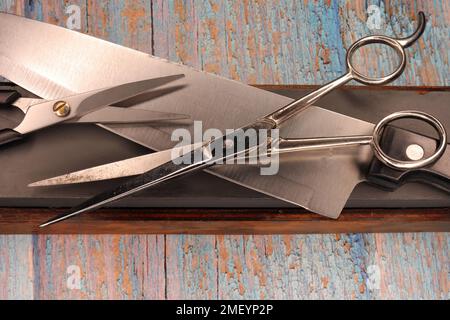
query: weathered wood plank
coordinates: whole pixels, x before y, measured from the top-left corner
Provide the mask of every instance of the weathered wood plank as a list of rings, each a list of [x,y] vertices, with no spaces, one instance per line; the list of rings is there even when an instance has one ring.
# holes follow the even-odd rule
[[[415,13],[420,10],[424,10],[430,20],[424,35],[417,45],[407,51],[409,65],[404,75],[394,82],[395,85],[450,85],[450,79],[444,66],[448,65],[449,55],[448,46],[441,43],[449,44],[450,24],[449,5],[447,1],[432,2],[423,0],[378,2],[381,21],[378,29],[369,29],[367,21],[370,14],[367,10],[369,2],[361,0],[348,2],[340,1],[243,1],[235,0],[223,1],[219,0],[194,2],[190,1],[178,1],[168,4],[164,1],[154,0],[154,24],[155,28],[154,49],[155,54],[163,57],[248,83],[316,84],[328,81],[343,73],[345,69],[345,48],[349,47],[353,41],[363,36],[373,34],[384,34],[401,37],[412,32],[415,18]],[[391,56],[385,60],[381,54],[370,56],[376,58],[363,64],[364,69],[372,73],[377,70],[385,74],[392,70],[395,59]]]
[[[60,26],[67,27],[67,20],[72,13],[67,10],[69,6],[74,5],[80,9],[80,19],[81,17],[80,26],[82,32],[86,30],[86,0],[42,1],[31,0],[27,1],[8,1],[10,0],[0,2],[0,11],[21,15],[33,19],[43,21]]]
[[[367,293],[364,289],[364,279],[361,269],[361,258],[362,235],[341,236],[328,235],[318,236],[272,236],[258,237],[246,236],[224,237],[219,240],[219,281],[221,289],[220,298],[227,299],[287,299],[360,298],[368,298]]]
[[[218,237],[219,271],[219,299],[226,299],[362,299],[448,299],[449,285],[448,275],[449,269],[448,245],[449,239],[448,234],[422,234],[365,234],[273,236],[232,236]]]
[[[87,0],[87,13],[88,33],[94,36],[148,53],[152,53],[152,19],[151,15],[152,11],[151,5],[151,1],[141,0],[117,0],[111,1],[103,0],[99,1]]]
[[[373,263],[379,266],[381,274],[379,296],[384,299],[400,299],[404,298],[413,299],[450,299],[450,280],[449,276],[450,268],[450,233],[435,233],[431,234],[427,233],[407,233],[405,234],[375,234],[371,240],[375,243],[375,254],[371,253]]]
[[[167,1],[153,0],[153,7],[154,44],[153,51],[154,55],[191,66],[200,69],[202,66],[198,51],[199,49],[199,43],[198,39],[199,35],[197,17],[195,9],[198,1],[190,0],[182,1],[178,0],[172,1]]]
[[[199,236],[167,236],[167,271],[163,270],[164,237],[140,236],[39,236],[34,240],[37,246],[35,258],[36,298],[46,299],[53,298],[164,298],[164,272],[167,278],[167,298],[229,298],[271,298],[282,299],[345,298],[448,299],[449,285],[448,275],[450,238],[448,233],[421,233],[417,234],[334,235],[258,236]],[[31,261],[31,246],[23,244],[25,236],[2,236],[0,248],[9,250],[8,254],[2,252],[1,257],[12,258],[15,262],[3,258],[0,264],[0,272],[4,298],[32,298],[33,266],[23,261]],[[67,269],[70,265],[79,266],[81,271],[81,290],[67,288]],[[368,284],[373,277],[373,285]]]
[[[58,236],[37,236],[35,243],[35,298],[42,299],[141,299],[145,297],[154,298],[161,298],[160,290],[164,287],[164,277],[159,277],[160,267],[164,265],[163,256],[163,242],[157,240],[158,236],[98,236],[76,235]],[[78,268],[80,272],[80,287],[75,289],[72,281],[68,286],[68,280],[74,280],[75,275],[69,273]],[[154,273],[155,277],[149,277],[149,270]],[[150,285],[154,291],[147,291]]]
[[[144,273],[140,279],[143,283],[143,288],[142,299],[158,299],[162,300],[166,298],[166,272],[165,268],[166,248],[166,235],[155,235],[157,236],[148,235],[146,238],[146,252],[139,251],[135,252],[133,251],[129,254],[136,255],[144,255],[146,258],[145,262]]]
[[[182,235],[178,236],[166,235],[166,278],[167,288],[166,299],[217,299],[218,295],[217,270],[217,264],[216,241],[215,236],[202,236]]]
[[[0,299],[32,299],[33,297],[34,272],[33,263],[33,243],[31,235],[12,235],[6,236],[2,235],[0,238]]]

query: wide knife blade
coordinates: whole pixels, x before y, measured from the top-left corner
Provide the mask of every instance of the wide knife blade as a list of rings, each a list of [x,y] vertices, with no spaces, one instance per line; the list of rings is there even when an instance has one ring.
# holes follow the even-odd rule
[[[11,15],[0,14],[0,74],[30,91],[46,99],[56,98],[71,92],[81,92],[100,87],[152,77],[183,73],[185,88],[147,103],[143,102],[140,106],[150,110],[162,110],[175,113],[187,113],[195,120],[201,120],[204,129],[213,128],[221,130],[240,127],[261,117],[292,101],[288,98],[177,64],[66,29]],[[350,157],[339,157],[338,159],[328,158],[283,167],[277,176],[260,176],[259,169],[251,170],[239,166],[215,167],[208,172],[228,180],[286,201],[297,204],[316,212],[330,212],[329,216],[337,217],[345,203],[337,203],[341,193],[347,195],[360,178],[360,169]],[[349,128],[345,121],[340,122],[335,113],[324,112],[324,116],[331,124],[324,127],[322,118],[309,111],[294,120],[302,120],[303,126],[291,121],[281,131],[282,136],[307,137],[306,132],[327,136],[353,134],[367,134],[370,129],[364,122]],[[150,148],[160,150],[171,148],[174,144],[170,139],[170,134],[177,126],[144,127],[107,125],[107,129]],[[192,132],[194,126],[188,126]]]

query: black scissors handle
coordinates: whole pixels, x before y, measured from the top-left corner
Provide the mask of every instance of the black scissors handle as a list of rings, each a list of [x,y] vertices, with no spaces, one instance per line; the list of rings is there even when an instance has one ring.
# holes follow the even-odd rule
[[[441,157],[433,164],[429,166],[408,170],[397,170],[384,164],[379,160],[375,158],[370,166],[367,177],[368,181],[384,189],[393,190],[408,182],[418,182],[428,184],[450,193],[450,149],[447,144],[445,151]],[[405,161],[411,160],[410,156],[419,156],[428,157],[436,152],[438,141],[434,139],[402,129],[388,125],[384,130],[380,144],[385,153],[392,157]]]
[[[20,98],[20,95],[18,91],[14,90],[0,90],[0,106],[5,105],[10,105],[19,98]]]
[[[23,135],[19,133],[12,129],[7,129],[1,129],[0,132],[0,146],[12,142],[22,139]]]

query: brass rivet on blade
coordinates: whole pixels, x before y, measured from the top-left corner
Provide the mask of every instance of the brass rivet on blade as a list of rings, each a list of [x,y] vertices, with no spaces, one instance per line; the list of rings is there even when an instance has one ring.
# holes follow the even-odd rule
[[[70,112],[70,105],[65,101],[57,101],[53,106],[53,110],[55,114],[59,117],[66,117]]]

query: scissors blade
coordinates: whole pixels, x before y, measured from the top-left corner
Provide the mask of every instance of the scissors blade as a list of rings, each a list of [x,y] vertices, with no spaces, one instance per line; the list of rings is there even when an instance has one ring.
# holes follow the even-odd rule
[[[147,123],[154,122],[160,122],[176,120],[183,120],[190,119],[190,116],[185,114],[165,112],[137,108],[117,107],[108,106],[96,111],[91,112],[84,116],[66,121],[63,123],[84,123],[119,124]],[[43,102],[43,99],[29,98],[20,98],[13,103],[13,106],[21,109],[24,114],[30,106]]]
[[[45,227],[50,225],[67,219],[85,212],[99,208],[109,203],[123,198],[145,189],[159,184],[190,172],[200,170],[213,164],[210,163],[211,157],[205,157],[204,146],[193,150],[188,154],[189,158],[193,159],[192,163],[180,163],[178,164],[171,160],[145,173],[126,182],[113,190],[110,190],[100,194],[90,199],[73,209],[69,212],[46,222],[40,225],[40,227]]]
[[[47,101],[30,106],[26,111],[24,119],[14,130],[21,134],[25,134],[62,122],[81,117],[89,113],[108,106],[136,96],[152,89],[166,84],[184,77],[184,75],[171,75],[173,76],[162,77],[127,83],[116,86],[75,95],[61,99],[51,101]],[[57,116],[54,111],[54,107],[57,102],[62,102],[70,108],[69,114],[62,116]]]
[[[192,150],[201,146],[201,144],[194,144],[175,148],[118,161],[81,170],[54,177],[29,184],[28,187],[40,187],[47,186],[64,185],[81,183],[99,181],[132,176],[142,174],[166,163],[177,156],[184,155]]]
[[[225,160],[240,156],[258,147],[267,143],[267,139],[248,139],[246,129],[252,129],[255,133],[257,129],[263,129],[272,128],[273,124],[262,119],[250,125],[227,134],[219,138],[215,138],[202,144],[202,146],[191,151],[183,155],[173,158],[169,161],[126,182],[117,187],[113,190],[107,191],[88,200],[68,213],[42,224],[41,227],[47,226],[85,212],[99,208],[111,202],[116,201],[133,194],[177,177],[181,176],[210,167]],[[246,143],[241,144],[237,141],[243,141]]]

